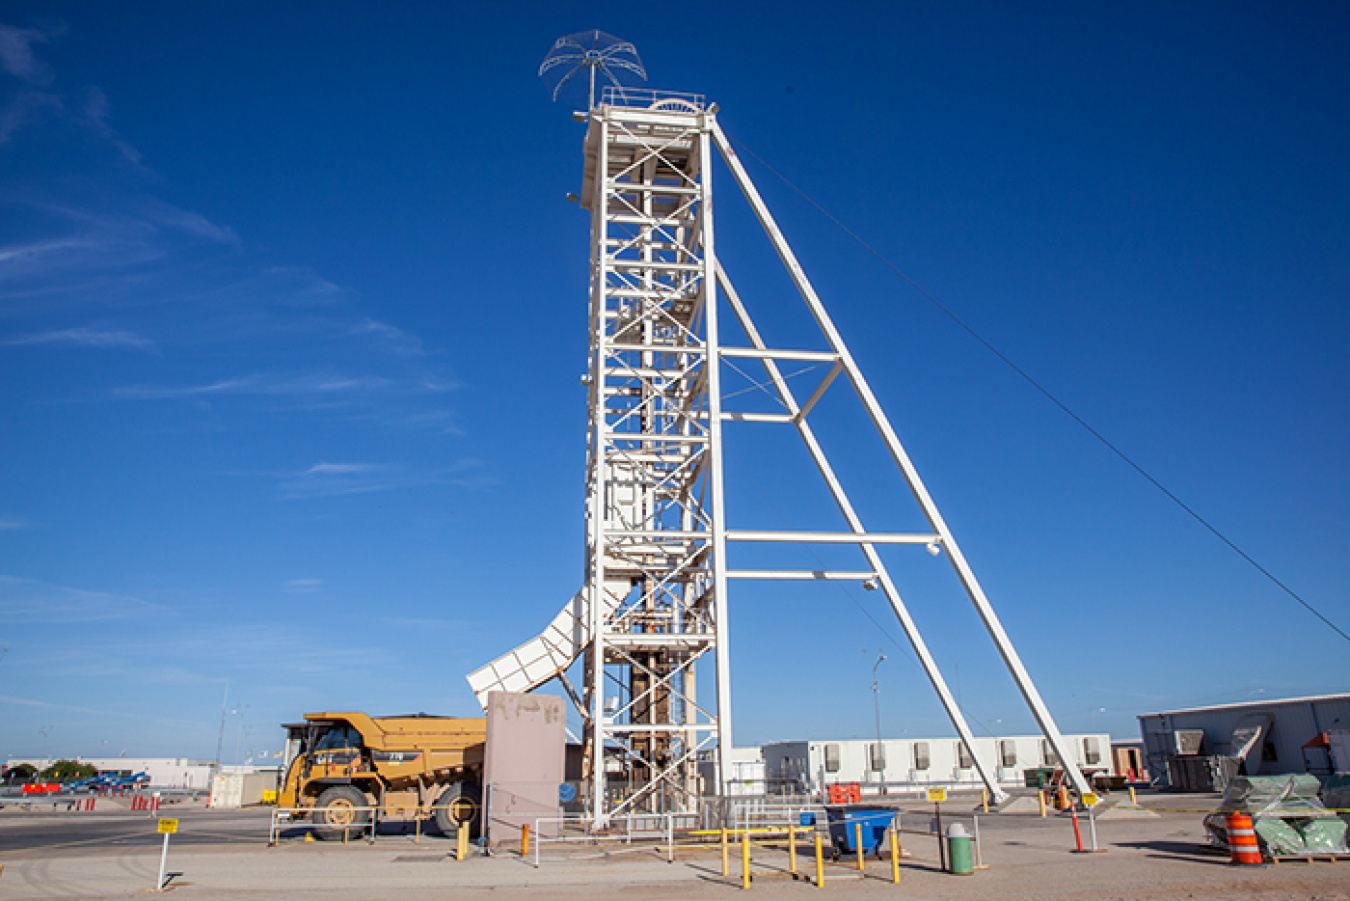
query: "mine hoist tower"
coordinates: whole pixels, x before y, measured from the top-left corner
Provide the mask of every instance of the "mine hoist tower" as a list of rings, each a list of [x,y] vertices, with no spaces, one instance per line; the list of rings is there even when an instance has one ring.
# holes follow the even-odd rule
[[[482,703],[490,690],[530,691],[557,676],[573,699],[583,723],[587,806],[597,827],[624,813],[696,811],[701,791],[699,760],[715,763],[718,796],[732,775],[727,594],[728,579],[853,580],[882,590],[994,800],[1005,796],[882,560],[878,547],[906,545],[946,555],[1055,753],[1078,792],[1089,790],[1065,742],[932,498],[804,272],[716,120],[716,110],[698,96],[613,87],[582,118],[588,123],[581,205],[591,216],[590,272],[585,583],[543,633],[468,676]],[[724,514],[722,427],[734,421],[795,429],[839,509],[846,531],[729,531]],[[714,249],[710,158],[715,147],[726,162],[820,330],[822,350],[768,348]],[[867,531],[807,417],[840,376],[860,401],[928,525],[917,533],[883,533]],[[728,542],[854,545],[866,566],[858,570],[728,570]],[[761,364],[781,412],[723,410],[721,366],[747,362]],[[780,368],[784,362],[817,363],[825,372],[812,391],[799,398]],[[719,337],[718,310],[723,302],[732,315],[741,346],[726,346]],[[711,703],[696,685],[699,670],[715,674]],[[580,690],[566,675],[576,661],[583,662]]]

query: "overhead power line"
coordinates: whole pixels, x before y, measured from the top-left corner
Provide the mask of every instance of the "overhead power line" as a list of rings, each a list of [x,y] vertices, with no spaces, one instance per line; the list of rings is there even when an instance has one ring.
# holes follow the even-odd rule
[[[950,309],[917,283],[879,251],[809,195],[740,141],[730,138],[734,143],[887,267],[1013,371],[1171,501],[1280,589],[1342,638],[1350,642],[1350,636],[1311,604],[1262,565],[1129,456]]]

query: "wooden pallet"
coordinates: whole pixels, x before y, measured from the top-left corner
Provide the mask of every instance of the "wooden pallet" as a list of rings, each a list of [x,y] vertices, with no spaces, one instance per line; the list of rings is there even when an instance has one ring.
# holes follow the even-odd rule
[[[1290,855],[1288,856],[1272,856],[1270,859],[1272,863],[1291,862],[1295,861],[1300,862],[1335,862],[1350,859],[1344,856],[1338,855],[1300,855],[1296,856]]]

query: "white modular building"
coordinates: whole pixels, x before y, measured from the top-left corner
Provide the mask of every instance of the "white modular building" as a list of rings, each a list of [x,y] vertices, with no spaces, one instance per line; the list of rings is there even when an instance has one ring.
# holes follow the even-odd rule
[[[931,786],[979,788],[983,785],[970,754],[962,742],[952,737],[909,739],[822,741],[786,741],[764,745],[761,750],[770,793],[819,793],[826,785],[858,782],[865,791],[878,791],[883,784],[889,792]],[[1010,736],[975,739],[976,750],[994,770],[1000,786],[1017,787],[1024,785],[1026,770],[1055,765],[1056,759],[1049,742],[1040,736]],[[1111,739],[1108,733],[1064,734],[1065,743],[1075,754],[1074,764],[1086,772],[1110,770]]]

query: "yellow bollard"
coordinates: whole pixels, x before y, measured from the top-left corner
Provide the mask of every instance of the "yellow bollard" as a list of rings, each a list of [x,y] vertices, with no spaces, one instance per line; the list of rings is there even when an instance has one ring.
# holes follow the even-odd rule
[[[461,862],[466,859],[468,848],[468,828],[467,824],[462,824],[457,831],[457,837],[456,860]]]
[[[795,878],[797,874],[796,828],[790,825],[788,830],[789,852],[789,870]]]
[[[862,842],[862,823],[855,823],[855,831],[856,849],[858,865],[858,869],[860,872],[864,870],[864,852]]]
[[[1136,791],[1132,785],[1128,790],[1130,795],[1131,805],[1137,806]]]
[[[1069,797],[1067,787],[1061,786],[1059,790],[1059,800],[1058,809],[1063,810],[1069,809],[1070,805]]]
[[[823,887],[824,872],[822,846],[822,840],[818,831],[815,835],[815,849],[816,887]]]
[[[521,857],[528,857],[529,853],[530,829],[530,825],[527,823],[522,825],[521,852]]]
[[[420,825],[421,819],[420,815],[415,815],[415,844],[420,844]]]
[[[1047,816],[1047,807],[1045,791],[1042,789],[1038,791],[1039,814],[1043,818]]]
[[[982,803],[982,812],[987,813],[989,812],[988,807],[988,796],[987,789],[983,788],[981,789]]]
[[[751,881],[750,864],[750,854],[749,829],[747,825],[746,829],[742,834],[742,887],[749,890]]]
[[[900,884],[900,850],[897,833],[893,827],[890,831],[890,846],[892,870],[893,884]]]
[[[724,827],[721,831],[722,872],[722,876],[725,877],[729,875],[729,859],[728,836],[728,831]]]

